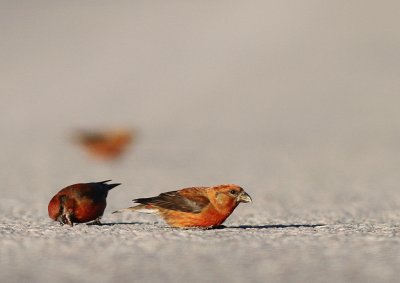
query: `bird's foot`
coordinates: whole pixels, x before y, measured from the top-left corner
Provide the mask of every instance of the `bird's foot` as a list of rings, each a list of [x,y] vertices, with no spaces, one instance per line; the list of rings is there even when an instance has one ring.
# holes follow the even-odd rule
[[[102,225],[101,220],[100,222],[101,217],[96,218],[93,222],[91,222],[86,225],[100,225],[101,226]]]
[[[73,223],[71,219],[71,215],[69,213],[65,213],[67,214],[63,215],[64,219],[64,223],[70,225],[68,226],[73,227]]]
[[[63,219],[63,215],[59,215],[61,216],[58,216],[56,220],[60,223],[61,227],[62,226],[65,224]]]
[[[72,227],[73,226],[73,222],[72,222],[70,214],[63,214],[58,217],[57,216],[57,220],[62,226],[66,224],[67,224]]]

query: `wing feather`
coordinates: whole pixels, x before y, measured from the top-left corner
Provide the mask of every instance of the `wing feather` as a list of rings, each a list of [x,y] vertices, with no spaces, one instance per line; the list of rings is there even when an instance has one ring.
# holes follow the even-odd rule
[[[177,191],[173,191],[162,193],[156,197],[134,199],[134,202],[146,205],[150,205],[155,206],[166,209],[185,212],[198,213],[206,206],[210,203],[210,202],[205,193],[204,187],[197,187],[195,188],[188,188]]]

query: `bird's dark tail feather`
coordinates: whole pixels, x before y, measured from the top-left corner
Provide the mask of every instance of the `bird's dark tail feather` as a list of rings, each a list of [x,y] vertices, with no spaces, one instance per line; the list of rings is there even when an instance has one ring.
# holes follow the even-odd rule
[[[102,185],[106,186],[107,190],[110,190],[117,186],[121,185],[121,183],[105,184],[108,182],[112,180],[105,180],[107,181],[98,182],[98,184],[102,184]]]

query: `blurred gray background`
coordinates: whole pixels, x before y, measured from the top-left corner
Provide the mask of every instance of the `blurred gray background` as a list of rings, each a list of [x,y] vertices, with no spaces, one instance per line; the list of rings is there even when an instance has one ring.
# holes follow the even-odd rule
[[[400,209],[399,182],[400,104],[400,4],[396,1],[53,1],[4,1],[0,1],[0,129],[2,197],[0,209],[2,230],[0,271],[8,281],[40,282],[45,280],[101,282],[134,280],[182,282],[193,281],[270,282],[397,282],[396,269],[400,263],[399,237]],[[234,228],[204,232],[170,230],[156,218],[134,214],[118,216],[109,215],[112,210],[130,205],[131,199],[194,185],[212,185],[221,183],[241,184],[253,198],[254,204],[240,206],[227,221],[226,226],[251,225],[250,229]],[[141,221],[145,224],[111,225],[98,228],[81,225],[73,229],[58,226],[47,218],[47,203],[58,190],[72,183],[110,179],[124,184],[110,193],[104,218],[107,223]],[[118,162],[102,163],[91,160],[70,142],[70,135],[76,129],[121,127],[135,127],[138,137],[128,154]],[[270,227],[266,225],[288,225],[284,227]]]

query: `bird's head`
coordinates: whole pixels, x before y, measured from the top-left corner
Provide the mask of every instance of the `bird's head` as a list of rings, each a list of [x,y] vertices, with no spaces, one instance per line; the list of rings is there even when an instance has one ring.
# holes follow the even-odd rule
[[[213,197],[210,198],[214,200],[214,206],[222,208],[222,207],[231,208],[235,208],[238,204],[242,202],[247,203],[252,201],[251,197],[245,192],[243,188],[237,185],[231,184],[221,185],[210,188],[210,193]]]

